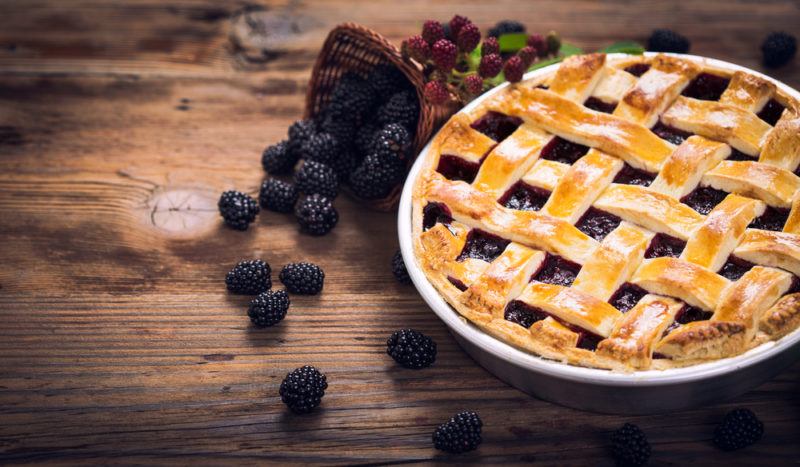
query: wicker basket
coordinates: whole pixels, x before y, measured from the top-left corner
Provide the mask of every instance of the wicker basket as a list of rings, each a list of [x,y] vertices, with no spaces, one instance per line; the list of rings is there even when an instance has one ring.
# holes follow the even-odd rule
[[[423,96],[424,79],[421,68],[418,64],[403,58],[399,50],[385,38],[379,34],[363,26],[353,23],[344,23],[331,31],[323,45],[313,69],[306,98],[305,118],[315,117],[327,104],[336,85],[343,74],[351,70],[366,75],[376,64],[389,63],[397,67],[407,78],[415,88],[420,102],[420,113],[414,140],[414,151],[408,166],[431,137],[434,131],[448,118],[459,109],[457,105],[445,106],[434,106],[427,103]],[[398,186],[384,199],[364,201],[368,205],[378,210],[389,211],[395,208],[398,203],[402,186]]]

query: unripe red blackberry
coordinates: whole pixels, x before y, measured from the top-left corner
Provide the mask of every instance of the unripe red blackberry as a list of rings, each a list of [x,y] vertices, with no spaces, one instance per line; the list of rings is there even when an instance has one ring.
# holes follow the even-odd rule
[[[450,30],[451,37],[457,38],[462,28],[468,24],[471,24],[471,21],[467,18],[459,15],[455,15],[449,22]]]
[[[521,81],[525,71],[526,66],[525,68],[524,64],[519,56],[513,56],[508,59],[505,64],[503,69],[505,77],[508,82],[515,83]]]
[[[488,37],[482,42],[481,53],[481,57],[486,56],[492,54],[500,54],[499,43],[495,37]]]
[[[533,48],[538,56],[544,56],[548,53],[546,40],[542,35],[538,34],[530,34],[527,40],[527,45]]]
[[[503,67],[502,59],[499,54],[492,53],[482,57],[478,70],[479,75],[484,78],[493,78],[499,74]]]
[[[444,29],[442,25],[439,21],[431,20],[427,20],[424,24],[422,30],[422,36],[427,43],[432,46],[434,44],[438,41],[445,38],[445,34]]]
[[[406,44],[406,50],[411,58],[419,62],[423,63],[430,57],[430,47],[423,37],[418,34],[407,39]]]
[[[467,92],[474,96],[482,93],[483,89],[483,79],[479,76],[474,74],[467,76],[464,80],[464,84]]]
[[[526,69],[535,61],[537,54],[535,49],[531,46],[526,46],[521,49],[516,53],[521,58],[524,65]]]
[[[457,43],[460,50],[466,52],[472,52],[477,46],[480,43],[481,35],[479,28],[473,23],[469,23],[462,27],[457,37]]]
[[[456,45],[450,41],[445,39],[439,39],[433,46],[431,56],[437,68],[444,72],[449,72],[456,65],[457,50]]]
[[[439,81],[431,81],[425,84],[424,92],[425,98],[432,104],[437,105],[444,104],[449,98],[449,93],[445,84]]]

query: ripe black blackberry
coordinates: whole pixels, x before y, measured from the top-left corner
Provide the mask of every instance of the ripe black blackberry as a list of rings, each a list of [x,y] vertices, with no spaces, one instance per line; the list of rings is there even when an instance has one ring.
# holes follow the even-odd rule
[[[298,263],[291,263],[284,266],[279,275],[279,279],[290,293],[304,295],[315,295],[321,292],[323,288],[325,275],[323,270],[318,266],[312,263],[302,262]]]
[[[777,67],[783,65],[791,60],[797,52],[797,42],[795,37],[783,32],[773,32],[766,37],[761,47],[764,64],[769,67]]]
[[[391,265],[393,274],[396,280],[401,283],[407,285],[412,283],[411,279],[409,275],[402,256],[400,250],[397,250],[392,259]]]
[[[303,144],[315,134],[317,133],[317,125],[312,119],[295,121],[288,129],[288,134],[289,138],[287,144],[287,149],[290,155],[296,159],[302,157],[302,150]]]
[[[428,367],[435,362],[437,351],[436,343],[429,337],[418,331],[411,329],[402,329],[394,332],[387,341],[387,354],[403,367],[411,369],[419,369]]]
[[[613,455],[618,466],[641,466],[646,464],[651,454],[651,448],[643,431],[638,426],[628,423],[626,423],[613,433],[611,437]]]
[[[417,96],[413,91],[404,91],[395,94],[382,106],[378,110],[376,117],[378,124],[383,125],[394,123],[404,126],[409,132],[413,132],[416,128],[419,114],[419,104]]]
[[[320,404],[323,397],[328,386],[326,376],[314,367],[307,365],[296,369],[289,373],[281,383],[279,391],[282,401],[294,412],[300,414],[309,413]]]
[[[392,65],[388,64],[381,64],[376,66],[368,76],[367,81],[375,92],[378,101],[384,101],[389,98],[394,94],[405,89],[410,89],[410,84],[407,79],[399,69]]]
[[[455,415],[447,422],[439,426],[434,432],[432,438],[435,448],[450,453],[462,453],[476,449],[482,440],[481,438],[482,422],[478,414],[472,411],[464,411]]]
[[[298,198],[298,191],[294,184],[271,178],[263,182],[260,189],[259,198],[260,205],[264,208],[275,212],[286,213],[291,213]]]
[[[409,156],[409,152],[411,148],[411,138],[408,131],[402,125],[395,123],[390,123],[385,125],[379,131],[375,133],[370,153],[376,153],[383,157],[387,158],[392,157],[400,159],[405,159]]]
[[[492,28],[490,28],[487,35],[490,37],[494,37],[496,38],[504,34],[517,33],[523,33],[527,31],[525,25],[517,21],[511,20],[501,20],[495,24]]]
[[[362,116],[369,112],[376,103],[377,96],[373,87],[369,85],[366,80],[355,74],[351,73],[346,73],[342,77],[331,95],[331,103],[341,103],[348,109],[355,113],[353,116],[357,118]]]
[[[304,199],[295,207],[295,215],[302,231],[317,236],[325,235],[331,231],[336,225],[338,221],[338,213],[332,204],[330,199],[318,194],[311,194]]]
[[[387,196],[398,183],[402,180],[405,175],[405,165],[401,160],[393,157],[383,157],[378,154],[369,154],[361,164],[351,175],[349,180],[350,186],[355,194],[360,197],[368,200],[379,199]]]
[[[231,270],[227,273],[225,281],[228,290],[233,293],[254,295],[271,289],[271,268],[267,263],[261,260],[246,260],[240,262]]]
[[[339,146],[347,145],[351,144],[355,137],[357,125],[357,122],[352,110],[347,107],[347,103],[333,103],[322,113],[320,126],[323,131],[333,137],[337,143],[342,142]]]
[[[663,52],[686,53],[689,51],[691,45],[689,40],[685,37],[673,31],[665,29],[655,29],[648,40],[647,51]]]
[[[297,157],[289,151],[288,140],[283,140],[276,144],[269,146],[263,151],[261,160],[264,170],[273,175],[284,174],[290,173],[294,165],[297,161]]]
[[[325,164],[311,160],[306,160],[295,174],[295,182],[298,190],[305,194],[319,194],[328,198],[333,199],[337,196],[338,190],[338,177],[333,168]]]
[[[260,327],[268,327],[276,324],[284,319],[290,305],[290,301],[287,292],[282,290],[278,291],[269,290],[260,294],[249,304],[248,315],[253,324]]]
[[[346,181],[353,172],[361,163],[362,159],[359,155],[359,153],[352,149],[344,149],[339,153],[338,157],[331,162],[331,166],[338,177],[339,181]]]
[[[256,216],[260,210],[257,202],[251,197],[243,193],[234,190],[230,190],[223,193],[218,202],[218,208],[226,224],[231,227],[237,230],[247,230],[250,223],[254,221]]]
[[[366,154],[370,152],[372,147],[375,135],[380,128],[376,122],[372,121],[369,121],[359,128],[356,134],[354,142],[356,150],[363,154]]]
[[[335,137],[326,132],[318,132],[308,138],[304,143],[301,150],[302,157],[307,160],[311,160],[327,164],[337,156],[339,151],[339,145]]]
[[[721,424],[716,427],[714,434],[713,441],[716,446],[721,449],[727,451],[737,450],[750,445],[760,440],[763,435],[764,427],[762,423],[751,410],[741,408],[730,411],[726,414]]]

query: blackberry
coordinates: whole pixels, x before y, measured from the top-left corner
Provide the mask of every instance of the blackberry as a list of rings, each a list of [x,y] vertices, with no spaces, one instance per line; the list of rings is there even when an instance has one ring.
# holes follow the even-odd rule
[[[691,45],[689,40],[685,37],[673,31],[665,29],[655,29],[648,40],[647,50],[651,51],[660,52],[688,53]]]
[[[247,230],[250,223],[254,221],[256,216],[260,210],[257,202],[251,197],[243,193],[234,190],[230,190],[223,193],[218,202],[218,208],[226,224],[231,227],[237,230]]]
[[[404,42],[405,50],[409,57],[423,64],[430,57],[430,47],[427,41],[420,35],[413,35]]]
[[[247,260],[240,262],[231,270],[227,273],[225,281],[228,290],[233,293],[254,295],[271,289],[271,268],[267,263],[261,260]]]
[[[288,138],[287,148],[290,155],[295,158],[295,162],[300,157],[302,157],[302,145],[317,132],[316,123],[312,120],[300,120],[295,122],[289,127],[288,132],[289,140]]]
[[[721,424],[717,426],[714,432],[713,442],[719,448],[726,451],[738,450],[754,443],[761,439],[763,435],[764,427],[762,423],[751,410],[741,408],[730,411],[726,414]]]
[[[429,337],[418,331],[411,329],[402,329],[394,332],[387,341],[387,354],[403,367],[411,369],[419,369],[428,367],[435,362],[437,351],[436,343]]]
[[[464,411],[455,415],[447,422],[439,426],[434,432],[432,437],[435,448],[450,453],[462,453],[476,449],[482,440],[481,436],[482,422],[478,414],[472,411]]]
[[[445,83],[438,81],[430,81],[424,85],[424,97],[433,105],[439,105],[443,104],[449,100],[450,96],[449,92]]]
[[[305,194],[319,194],[331,199],[336,197],[338,190],[338,178],[334,170],[328,165],[311,160],[306,160],[300,168],[295,174],[295,180],[297,189]]]
[[[422,36],[425,41],[430,45],[441,39],[445,38],[445,31],[443,27],[442,23],[434,20],[428,20],[424,22],[422,30]]]
[[[478,69],[479,76],[483,78],[493,78],[499,74],[503,67],[503,62],[501,56],[495,53],[491,53],[482,57]]]
[[[347,149],[342,151],[336,159],[331,163],[332,167],[338,178],[338,179],[343,181],[347,179],[350,175],[361,163],[361,158],[357,152],[351,149]]]
[[[473,51],[477,47],[480,42],[481,36],[480,29],[475,25],[470,23],[462,27],[457,37],[457,43],[459,50],[468,53]]]
[[[308,196],[295,207],[295,215],[302,231],[317,236],[324,235],[331,231],[336,225],[338,221],[338,213],[332,204],[331,200],[319,194],[313,194]]]
[[[368,153],[371,149],[375,135],[380,128],[376,122],[372,121],[367,123],[358,130],[354,143],[355,143],[355,148],[363,154]]]
[[[487,36],[496,38],[504,34],[519,33],[525,33],[526,29],[525,25],[517,21],[511,20],[501,20],[495,24],[491,29],[490,27]]]
[[[324,132],[332,137],[337,143],[340,141],[346,144],[352,142],[355,135],[357,124],[353,111],[347,108],[347,103],[333,103],[324,111],[320,127]],[[331,160],[323,157],[322,161],[329,162]],[[335,153],[338,153],[339,148],[335,147]]]
[[[796,53],[797,49],[797,42],[795,37],[783,32],[773,32],[767,36],[761,47],[764,64],[769,67],[777,67],[783,65],[792,59]]]
[[[390,123],[397,123],[407,128],[412,133],[416,128],[419,112],[419,103],[416,93],[409,91],[404,91],[394,94],[378,111],[376,117],[378,124],[383,125]]]
[[[382,157],[377,154],[369,154],[361,164],[352,174],[349,180],[350,186],[355,194],[359,197],[370,200],[383,198],[389,194],[392,190],[403,178],[405,174],[405,166],[399,159]]]
[[[260,294],[249,304],[248,315],[253,324],[260,327],[268,327],[276,324],[284,319],[289,308],[290,302],[287,292],[282,290],[278,291],[269,290]]]
[[[638,426],[628,423],[626,423],[613,433],[611,437],[613,455],[618,466],[641,466],[646,464],[649,459],[651,452],[651,448],[643,431]]]
[[[402,256],[400,250],[397,250],[393,257],[391,262],[392,270],[394,276],[397,281],[403,284],[408,285],[412,283],[412,281],[409,275]]]
[[[376,93],[376,98],[380,101],[384,101],[389,98],[394,94],[410,87],[408,80],[399,69],[392,65],[388,64],[380,64],[375,67],[366,80]]]
[[[457,47],[454,43],[447,39],[441,39],[432,45],[431,52],[431,57],[438,70],[444,73],[448,73],[455,67],[457,59]]]
[[[521,81],[523,77],[525,70],[525,66],[521,58],[515,55],[509,58],[506,62],[503,68],[504,75],[507,81],[511,83],[515,83]]]
[[[464,84],[465,88],[470,94],[475,96],[481,94],[483,91],[484,83],[482,78],[478,75],[473,74],[468,76],[464,80]]]
[[[375,91],[364,78],[351,72],[347,72],[341,77],[337,86],[331,95],[331,103],[346,103],[346,108],[353,111],[356,117],[367,113],[374,105],[377,98]]]
[[[312,263],[301,262],[299,263],[293,263],[285,265],[280,272],[279,279],[290,293],[304,295],[315,295],[321,292],[324,284],[325,275],[323,270],[318,266]]]
[[[451,33],[454,37],[458,37],[459,34],[464,26],[471,24],[471,21],[466,17],[459,15],[454,15],[451,19],[449,23]]]
[[[296,369],[289,373],[281,383],[279,391],[282,401],[294,412],[300,414],[309,413],[320,404],[325,391],[328,387],[326,376],[312,366],[307,365]]]
[[[263,151],[261,160],[264,170],[273,175],[286,174],[290,172],[297,160],[294,154],[289,151],[289,145],[287,139],[276,144],[269,146]]]
[[[292,211],[298,198],[298,191],[294,184],[275,179],[268,179],[263,182],[260,189],[259,198],[260,205],[264,208],[275,212],[288,213]]]
[[[380,157],[406,159],[409,155],[412,141],[408,131],[401,125],[394,123],[388,123],[375,134],[370,152],[378,154]]]
[[[315,161],[327,164],[337,156],[339,151],[339,146],[337,140],[330,134],[326,132],[319,132],[311,136],[303,143],[301,152],[303,159]]]

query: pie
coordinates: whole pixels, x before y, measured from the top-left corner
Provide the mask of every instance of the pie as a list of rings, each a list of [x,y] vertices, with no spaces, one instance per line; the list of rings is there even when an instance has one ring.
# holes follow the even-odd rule
[[[770,81],[747,72],[719,69],[699,61],[668,55],[606,57],[603,53],[568,57],[554,72],[501,89],[474,107],[453,116],[433,140],[414,185],[412,222],[415,259],[432,285],[459,314],[495,338],[542,357],[574,365],[625,371],[674,368],[729,357],[784,336],[800,326],[800,188],[800,103]]]

